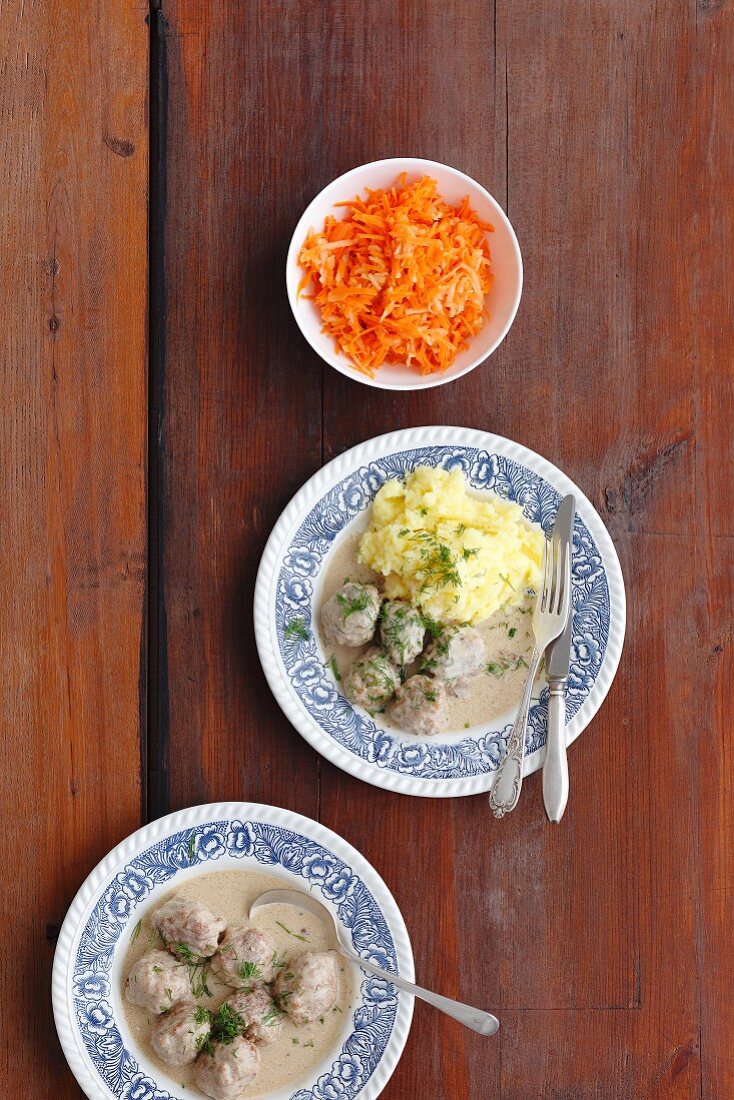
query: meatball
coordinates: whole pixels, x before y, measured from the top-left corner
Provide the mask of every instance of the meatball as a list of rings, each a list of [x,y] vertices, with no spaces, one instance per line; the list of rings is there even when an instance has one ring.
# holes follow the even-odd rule
[[[400,684],[400,675],[385,653],[378,649],[372,648],[353,664],[344,681],[345,694],[352,703],[363,707],[370,712],[381,710],[391,698]]]
[[[169,951],[186,961],[193,961],[192,956],[198,959],[210,957],[217,949],[219,941],[225,930],[225,922],[220,918],[215,916],[200,902],[178,895],[171,898],[152,915],[152,927],[159,932]]]
[[[428,736],[438,733],[445,721],[446,688],[442,682],[422,674],[418,674],[411,677],[399,688],[389,709],[390,718],[401,728],[419,735]]]
[[[421,666],[421,672],[430,672],[436,679],[444,681],[449,690],[458,695],[468,680],[483,669],[486,661],[486,645],[479,631],[469,625],[459,627],[443,627],[440,633],[427,647]]]
[[[247,1035],[253,1042],[269,1044],[275,1041],[280,1037],[283,1027],[283,1018],[280,1010],[273,1000],[269,991],[262,987],[248,992],[238,992],[229,997],[226,1003],[242,1018]]]
[[[366,585],[354,582],[347,582],[330,597],[322,607],[321,616],[324,637],[329,643],[353,647],[363,645],[371,640],[374,634],[380,607],[380,599],[378,591],[373,585]]]
[[[234,988],[250,990],[272,980],[274,975],[274,962],[277,954],[276,943],[269,933],[252,928],[230,927],[227,932],[217,952],[211,962],[211,971],[221,982]]]
[[[189,1002],[179,1002],[167,1013],[159,1017],[154,1024],[151,1031],[151,1045],[162,1061],[171,1066],[184,1066],[193,1062],[209,1036],[211,1029],[211,1015],[205,1008]]]
[[[211,1053],[205,1050],[196,1062],[195,1075],[195,1082],[200,1089],[214,1100],[238,1100],[246,1088],[255,1080],[260,1068],[260,1054],[258,1048],[248,1039],[243,1036],[237,1036],[231,1042],[217,1044]]]
[[[274,990],[277,1002],[296,1025],[306,1024],[331,1011],[337,1001],[337,970],[335,958],[332,954],[306,952],[288,963],[281,971],[276,980]]]
[[[187,969],[166,951],[156,949],[149,952],[136,961],[129,974],[124,995],[129,1003],[140,1006],[157,1015],[168,1010],[178,1001],[191,1000],[192,996]]]
[[[399,601],[386,601],[383,605],[380,620],[380,638],[387,655],[394,664],[401,668],[415,660],[422,651],[425,637],[425,627],[420,612],[406,603]]]

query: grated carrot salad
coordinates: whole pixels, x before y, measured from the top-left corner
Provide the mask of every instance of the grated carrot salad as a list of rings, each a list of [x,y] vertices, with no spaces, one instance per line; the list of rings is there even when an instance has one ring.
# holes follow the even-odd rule
[[[343,221],[327,215],[322,231],[310,233],[299,252],[299,263],[306,272],[299,286],[299,297],[312,281],[313,292],[305,295],[320,307],[323,331],[334,338],[337,348],[360,370],[371,377],[384,363],[403,363],[424,375],[445,371],[486,321],[485,298],[492,285],[490,254],[485,234],[494,227],[481,221],[466,199],[457,207],[450,206],[438,194],[436,181],[426,176],[408,185],[404,174],[389,189],[368,191],[366,197],[339,204],[349,210]]]

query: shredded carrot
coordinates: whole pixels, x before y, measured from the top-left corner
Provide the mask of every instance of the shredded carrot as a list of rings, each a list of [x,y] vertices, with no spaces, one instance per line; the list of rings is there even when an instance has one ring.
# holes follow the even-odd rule
[[[485,300],[493,281],[486,233],[494,228],[480,219],[466,199],[457,207],[450,206],[439,196],[435,180],[425,176],[408,185],[404,174],[388,189],[367,191],[367,196],[336,205],[348,208],[342,221],[328,215],[321,232],[311,232],[299,252],[299,262],[305,273],[298,290],[299,296],[312,282],[313,292],[305,295],[320,307],[323,330],[333,338],[337,347],[358,369],[371,377],[385,363],[402,363],[424,375],[446,370],[486,321]]]

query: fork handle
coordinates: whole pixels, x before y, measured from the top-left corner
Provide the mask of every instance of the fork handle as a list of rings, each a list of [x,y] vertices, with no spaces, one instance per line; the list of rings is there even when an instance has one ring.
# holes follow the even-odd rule
[[[566,725],[566,680],[557,680],[549,683],[548,724],[546,750],[543,771],[543,799],[550,823],[559,823],[566,807],[569,791],[569,780],[565,733]]]
[[[496,773],[489,797],[489,804],[496,818],[500,818],[515,808],[519,799],[522,782],[522,776],[525,746],[525,734],[533,688],[539,664],[544,651],[536,644],[530,661],[525,688],[516,719],[509,736],[505,755]]]

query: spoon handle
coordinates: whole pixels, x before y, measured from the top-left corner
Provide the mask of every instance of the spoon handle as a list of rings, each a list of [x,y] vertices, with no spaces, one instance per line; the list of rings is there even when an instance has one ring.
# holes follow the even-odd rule
[[[423,1000],[478,1033],[484,1035],[492,1035],[499,1029],[499,1021],[494,1015],[419,987],[380,967],[349,952],[343,952],[350,960],[363,969],[389,982],[397,988]]]

